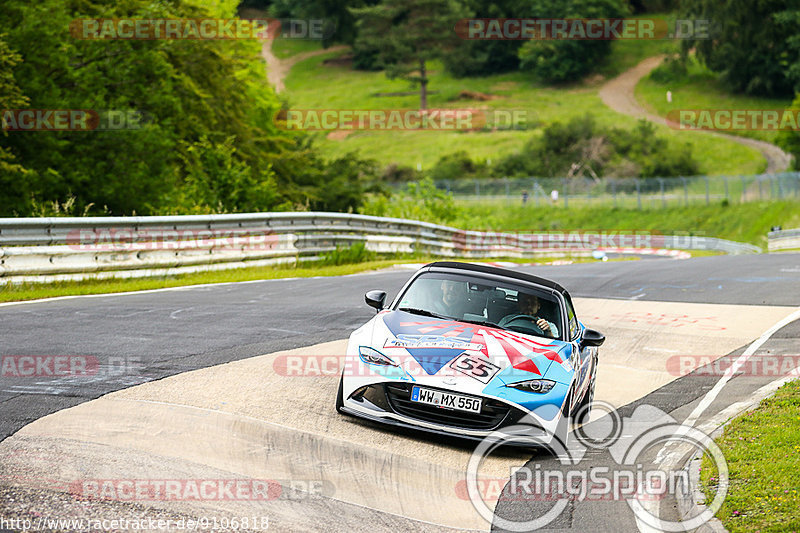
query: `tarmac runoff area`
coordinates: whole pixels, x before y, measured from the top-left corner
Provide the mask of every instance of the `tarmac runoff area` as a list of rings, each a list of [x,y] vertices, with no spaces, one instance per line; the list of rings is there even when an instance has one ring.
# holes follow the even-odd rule
[[[48,494],[73,491],[86,496],[107,480],[118,490],[122,480],[160,482],[182,480],[181,491],[201,480],[244,480],[245,490],[231,497],[143,501],[120,489],[110,501],[92,501],[76,506],[71,498],[50,498],[47,508],[32,511],[65,518],[103,510],[104,516],[133,506],[146,515],[204,517],[268,517],[270,530],[422,531],[449,528],[488,530],[490,525],[480,517],[458,488],[473,448],[470,444],[382,428],[334,412],[338,375],[290,377],[276,371],[275,360],[286,355],[340,355],[345,352],[345,339],[295,350],[274,353],[185,373],[126,389],[39,419],[0,443],[0,463],[7,487],[20,486],[20,494],[40,489]],[[606,334],[607,340],[600,352],[596,398],[621,407],[680,377],[667,369],[669,359],[681,355],[720,357],[750,343],[795,308],[577,298],[574,305],[583,323]],[[481,476],[507,478],[511,468],[524,465],[531,452],[509,450],[489,457],[481,469]]]

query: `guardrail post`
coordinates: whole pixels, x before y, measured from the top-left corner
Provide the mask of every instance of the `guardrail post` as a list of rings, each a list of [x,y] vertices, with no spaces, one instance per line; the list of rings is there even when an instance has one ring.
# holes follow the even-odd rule
[[[742,185],[741,189],[740,202],[744,203],[746,200],[746,190],[747,186],[746,184],[746,180],[744,176],[740,176],[741,184]]]
[[[616,180],[612,179],[611,181],[612,191],[613,200],[613,204],[616,209],[617,205],[617,197]]]
[[[640,180],[641,179],[637,178],[635,180],[637,196],[637,206],[640,211],[642,208],[641,195],[640,184]]]
[[[688,183],[686,178],[685,177],[681,177],[684,187],[684,192],[685,206],[688,206],[689,202],[688,191]]]
[[[568,208],[568,191],[567,187],[568,187],[567,183],[568,183],[566,178],[565,177],[562,181],[563,185],[563,189],[564,205],[565,208]]]

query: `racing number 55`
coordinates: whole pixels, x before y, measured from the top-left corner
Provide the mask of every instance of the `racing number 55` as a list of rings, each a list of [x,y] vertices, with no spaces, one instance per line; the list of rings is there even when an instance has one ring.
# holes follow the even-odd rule
[[[498,366],[480,358],[470,355],[465,352],[451,362],[450,367],[457,371],[467,375],[485,384],[489,382],[500,369]]]

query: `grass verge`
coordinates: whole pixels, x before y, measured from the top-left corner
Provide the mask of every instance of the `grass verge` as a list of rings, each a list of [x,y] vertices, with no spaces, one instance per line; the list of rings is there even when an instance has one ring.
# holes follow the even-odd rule
[[[534,206],[531,201],[525,207],[515,198],[504,202],[498,201],[477,204],[468,202],[456,202],[456,218],[448,221],[428,220],[460,228],[470,228],[476,230],[507,231],[593,231],[597,230],[650,231],[659,234],[671,234],[679,232],[686,234],[714,237],[749,243],[766,248],[767,234],[772,226],[780,225],[785,228],[800,227],[800,214],[797,201],[755,202],[725,205],[719,202],[709,205],[691,205],[687,207],[675,207],[644,209],[640,210],[599,206],[580,208],[566,208],[550,205]]]
[[[424,263],[445,259],[423,256],[408,256],[389,258],[384,257],[351,264],[308,264],[297,266],[254,267],[212,272],[203,272],[183,275],[154,277],[138,279],[118,279],[60,282],[44,284],[36,283],[0,286],[0,302],[26,301],[47,298],[67,296],[118,293],[197,285],[261,280],[349,275],[372,270],[379,270],[406,263]],[[565,256],[567,257],[513,258],[498,258],[490,261],[505,261],[519,263],[544,263],[554,260],[570,260],[574,262],[595,262],[593,258]],[[461,258],[452,258],[452,260],[481,262],[481,260]],[[615,260],[629,260],[637,258],[612,259]]]
[[[800,486],[798,480],[800,449],[800,381],[796,380],[781,387],[774,396],[763,401],[758,408],[743,415],[726,426],[723,434],[717,442],[726,458],[729,470],[729,488],[727,496],[717,516],[731,533],[748,532],[800,532]],[[701,484],[709,502],[715,496],[718,480],[718,474],[709,458],[705,457],[702,463]]]

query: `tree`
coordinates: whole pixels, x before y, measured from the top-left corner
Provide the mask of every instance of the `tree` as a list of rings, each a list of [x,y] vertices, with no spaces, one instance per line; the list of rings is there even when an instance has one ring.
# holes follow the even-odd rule
[[[0,129],[0,205],[7,206],[0,209],[4,214],[14,214],[27,211],[31,208],[30,201],[31,190],[30,183],[26,178],[27,170],[18,163],[14,154],[2,145],[7,142],[7,137],[14,134]],[[10,47],[4,39],[5,35],[0,35],[0,111],[27,107],[28,100],[19,87],[14,76],[13,70],[22,60],[21,56]]]
[[[448,71],[456,77],[482,76],[503,72],[516,71],[519,67],[518,50],[524,41],[518,40],[478,40],[461,39],[456,48],[447,54],[443,60]],[[517,0],[464,0],[470,12],[470,18],[522,18],[530,16],[526,2]]]
[[[547,83],[577,81],[598,66],[610,53],[611,40],[536,39],[525,42],[519,50],[520,70],[531,72],[536,78]],[[609,18],[613,19],[624,18],[628,13],[627,4],[621,0],[533,0],[528,6],[535,16],[547,18],[579,19],[583,18],[600,19]]]
[[[429,80],[427,66],[429,61],[442,58],[446,52],[458,44],[458,38],[455,33],[454,28],[457,21],[465,16],[466,12],[462,4],[455,0],[409,0],[405,2],[397,2],[393,0],[384,0],[380,5],[352,10],[357,18],[358,37],[354,46],[377,50],[377,65],[385,70],[390,79],[398,78],[406,79],[420,86],[420,109],[427,109],[427,93]]]
[[[680,19],[710,21],[709,38],[688,39],[682,42],[684,56],[694,47],[698,58],[710,69],[721,74],[721,78],[732,91],[765,96],[791,96],[800,89],[800,38],[796,29],[800,23],[800,5],[797,0],[730,0],[722,2],[715,0],[694,0],[684,2]]]
[[[0,216],[33,214],[35,205],[65,204],[69,199],[76,212],[115,215],[264,210],[312,203],[326,186],[328,162],[319,157],[308,135],[279,129],[274,119],[283,105],[266,82],[259,42],[243,40],[111,40],[73,38],[66,30],[75,19],[185,19],[233,17],[236,0],[209,2],[130,0],[121,3],[110,0],[6,0],[0,14],[0,27],[9,30],[0,41],[0,108],[142,111],[149,118],[140,127],[120,130],[0,132]],[[328,202],[324,205],[350,207],[350,202]],[[340,185],[357,173],[343,174]]]

